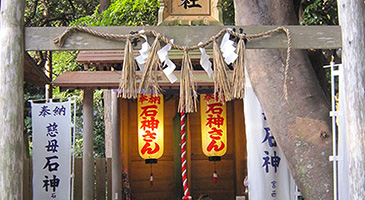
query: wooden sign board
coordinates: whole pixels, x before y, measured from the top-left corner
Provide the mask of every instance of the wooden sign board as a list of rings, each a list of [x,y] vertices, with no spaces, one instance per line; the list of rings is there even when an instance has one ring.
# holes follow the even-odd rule
[[[158,25],[166,25],[170,26],[177,25],[188,25],[186,26],[195,25],[223,25],[222,14],[220,6],[220,0],[160,0],[159,21]]]

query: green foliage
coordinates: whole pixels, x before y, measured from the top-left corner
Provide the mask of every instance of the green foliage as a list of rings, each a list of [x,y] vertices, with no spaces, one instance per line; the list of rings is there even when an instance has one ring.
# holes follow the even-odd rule
[[[68,26],[70,22],[80,17],[88,15],[93,11],[98,4],[98,0],[70,0],[66,1],[52,0],[26,0],[25,5],[25,26],[39,27],[48,26]]]
[[[105,157],[105,131],[104,110],[103,95],[103,91],[101,90],[98,90],[94,91],[94,146],[93,144],[94,150],[94,157]]]
[[[29,100],[42,99],[44,99],[44,88],[26,83],[24,85],[24,129],[25,132],[28,136],[31,141],[32,126],[31,121],[31,106]]]
[[[75,158],[82,158],[83,154],[83,139],[81,136],[80,138],[76,138],[75,140],[74,153]]]
[[[98,8],[95,9],[93,14],[89,16],[82,17],[78,19],[71,23],[71,25],[94,26],[137,26],[156,25],[159,6],[159,0],[117,0],[111,4],[107,10],[102,13],[99,13]]]
[[[304,0],[302,3],[304,10],[302,15],[303,19],[300,23],[302,25],[338,25],[337,2],[336,0]]]
[[[54,52],[53,53],[53,79],[54,79],[64,72],[67,71],[83,71],[83,65],[80,63],[75,63],[78,53],[77,51],[56,51]]]
[[[123,25],[132,26],[153,25],[157,25],[157,17],[159,6],[159,0],[118,0],[111,4],[110,7],[103,14],[103,18],[100,24],[101,26],[112,25]]]
[[[234,4],[233,0],[223,0],[220,2],[221,4],[223,15],[223,21],[224,25],[235,25],[235,13]]]

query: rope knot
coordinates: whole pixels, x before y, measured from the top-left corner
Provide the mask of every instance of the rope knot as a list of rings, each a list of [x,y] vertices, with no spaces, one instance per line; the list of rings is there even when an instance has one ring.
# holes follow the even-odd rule
[[[159,33],[154,32],[154,34],[156,37],[157,41],[158,40],[163,36]],[[156,34],[157,35],[155,35],[155,34]]]
[[[247,39],[245,32],[244,34],[239,34],[239,39]]]

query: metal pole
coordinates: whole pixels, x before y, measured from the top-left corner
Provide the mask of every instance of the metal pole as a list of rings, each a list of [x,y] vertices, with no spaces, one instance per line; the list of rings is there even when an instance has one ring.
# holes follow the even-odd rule
[[[335,71],[334,67],[335,67],[334,62],[331,62],[331,103],[333,115],[332,116],[332,130],[333,138],[332,136],[333,142],[332,140],[333,150],[333,173],[334,177],[333,184],[334,200],[337,200],[337,173],[338,175],[337,168],[337,160],[338,162],[337,155],[337,128],[336,123],[337,115],[336,106],[335,95],[336,97],[335,90],[335,76],[337,76],[337,72],[336,74]]]
[[[94,177],[93,142],[93,89],[84,89],[83,108],[83,163],[83,200],[89,200],[93,199],[94,183]]]
[[[338,145],[338,141],[337,143],[338,137],[338,127],[336,122],[338,118],[338,112],[336,108],[336,99],[335,101],[336,93],[336,84],[335,77],[339,77],[339,70],[334,69],[337,67],[333,61],[329,64],[331,65],[323,66],[323,68],[330,68],[331,72],[331,108],[330,115],[332,118],[332,156],[329,156],[329,160],[333,162],[333,199],[336,200],[338,199],[338,150],[337,152]]]
[[[113,196],[112,199],[115,200],[122,199],[121,193],[122,189],[121,184],[121,173],[122,175],[121,166],[121,153],[120,148],[121,144],[120,139],[121,141],[120,134],[120,129],[119,110],[117,92],[112,92],[112,192]]]

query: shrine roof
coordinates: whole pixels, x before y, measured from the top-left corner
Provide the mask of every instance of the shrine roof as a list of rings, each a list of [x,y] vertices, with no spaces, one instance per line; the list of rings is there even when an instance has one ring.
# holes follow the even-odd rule
[[[75,71],[71,72],[64,72],[52,82],[55,86],[59,86],[63,88],[87,88],[110,89],[117,89],[119,85],[122,76],[120,71]],[[207,73],[204,71],[194,71],[194,77],[196,81],[196,85],[200,90],[209,89],[213,88],[213,79],[208,77]],[[180,71],[175,71],[174,73],[178,79],[175,83],[170,83],[162,71],[157,71],[158,75],[159,85],[162,89],[168,90],[173,89],[178,89],[180,85]],[[142,72],[138,71],[136,73],[138,83],[140,81],[142,76]],[[228,72],[228,75],[231,79],[233,75],[232,72]]]
[[[45,74],[37,65],[31,56],[27,53],[25,53],[24,56],[24,63],[23,67],[24,73],[24,81],[28,83],[29,83],[43,87],[51,82],[50,80]]]
[[[124,59],[124,50],[99,50],[95,51],[80,51],[76,59],[76,62],[81,63],[88,65],[89,64],[105,65],[116,64],[122,64]],[[183,56],[183,52],[181,51],[176,50],[173,50],[169,51],[169,58],[179,67],[181,64],[181,60]],[[193,65],[199,64],[201,54],[200,51],[190,51],[189,54],[190,57]],[[139,55],[139,50],[134,50],[134,55],[135,57]],[[212,57],[212,51],[211,49],[207,49],[207,53]]]

